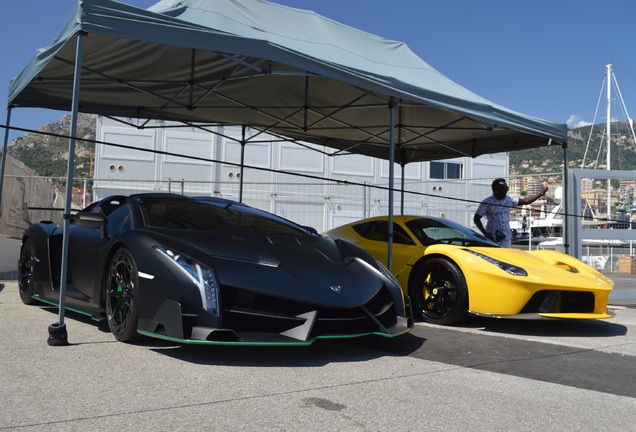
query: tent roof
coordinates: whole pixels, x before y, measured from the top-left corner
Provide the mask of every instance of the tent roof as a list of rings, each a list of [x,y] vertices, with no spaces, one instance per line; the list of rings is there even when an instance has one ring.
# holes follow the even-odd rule
[[[71,107],[77,32],[87,32],[83,48],[79,111],[135,119],[159,119],[225,125],[251,125],[272,133],[353,153],[388,159],[391,134],[389,105],[395,106],[395,161],[402,163],[510,151],[567,142],[567,125],[527,116],[499,106],[461,87],[424,62],[403,43],[384,39],[352,28],[313,13],[260,0],[163,0],[146,10],[109,0],[80,0],[59,35],[49,47],[40,49],[20,74],[10,82],[9,106],[38,107],[69,111]]]

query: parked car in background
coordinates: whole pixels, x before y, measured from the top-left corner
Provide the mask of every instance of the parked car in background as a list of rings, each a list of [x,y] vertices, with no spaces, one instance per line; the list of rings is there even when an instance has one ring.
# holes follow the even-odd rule
[[[612,317],[607,310],[608,298],[614,283],[598,271],[579,260],[561,252],[546,250],[529,251],[500,247],[477,232],[446,219],[415,216],[395,216],[393,227],[392,271],[411,300],[415,314],[427,321],[440,324],[456,324],[466,319],[470,314],[492,317],[525,318],[596,319]],[[388,217],[382,216],[354,222],[325,232],[328,237],[353,242],[366,250],[386,265],[388,256]]]

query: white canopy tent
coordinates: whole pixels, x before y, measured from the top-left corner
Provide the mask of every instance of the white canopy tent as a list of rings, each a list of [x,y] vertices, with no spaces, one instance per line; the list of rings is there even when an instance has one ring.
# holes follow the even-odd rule
[[[511,151],[567,142],[567,126],[520,114],[486,100],[451,81],[414,54],[404,43],[388,40],[349,27],[313,13],[260,0],[163,0],[146,10],[109,0],[80,0],[54,42],[37,53],[10,85],[8,108],[38,107],[72,112],[71,138],[75,136],[77,112],[129,118],[131,123],[143,128],[145,120],[158,119],[219,125],[246,125],[291,139],[322,145],[334,151],[330,154],[356,153],[389,160],[391,189],[394,164]],[[69,144],[69,165],[67,184],[71,184],[75,138]],[[393,213],[392,193],[389,199],[389,218]],[[70,214],[70,197],[68,193],[65,214]]]

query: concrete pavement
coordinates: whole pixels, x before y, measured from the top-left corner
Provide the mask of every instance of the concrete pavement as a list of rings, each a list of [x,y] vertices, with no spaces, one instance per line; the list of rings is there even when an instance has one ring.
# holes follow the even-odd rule
[[[0,430],[48,431],[133,429],[143,431],[183,430],[362,431],[462,430],[489,431],[560,431],[606,429],[630,431],[636,423],[636,363],[636,308],[616,306],[616,317],[611,320],[549,324],[477,319],[457,329],[418,323],[412,333],[396,339],[372,338],[343,341],[324,341],[305,348],[264,348],[181,346],[151,339],[136,345],[118,343],[104,327],[70,311],[66,316],[70,345],[63,347],[47,346],[48,326],[57,320],[57,309],[44,306],[26,306],[20,301],[15,281],[4,281],[0,293]]]

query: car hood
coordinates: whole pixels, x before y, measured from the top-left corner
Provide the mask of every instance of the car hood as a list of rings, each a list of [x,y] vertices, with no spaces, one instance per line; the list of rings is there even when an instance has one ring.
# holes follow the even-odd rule
[[[372,257],[348,242],[336,241],[321,236],[278,234],[178,231],[161,230],[159,238],[164,246],[171,247],[196,259],[214,269],[222,286],[260,293],[324,306],[349,308],[364,304],[380,290],[385,283],[392,283],[374,266]]]
[[[598,289],[600,285],[611,290],[613,286],[613,282],[601,273],[581,261],[562,252],[543,250],[527,251],[511,248],[472,247],[474,248],[461,248],[474,251],[497,260],[523,268],[528,274],[528,278],[535,282],[541,282],[557,286],[562,283],[570,286],[574,285],[587,289]]]

